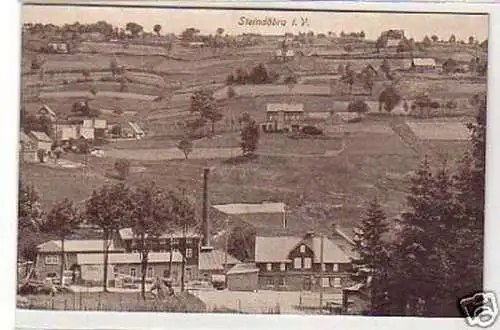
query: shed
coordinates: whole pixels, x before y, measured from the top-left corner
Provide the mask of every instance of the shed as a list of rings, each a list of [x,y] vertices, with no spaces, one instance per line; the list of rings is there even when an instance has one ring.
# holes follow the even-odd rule
[[[237,264],[227,272],[227,284],[228,290],[233,291],[258,291],[258,278],[259,270],[255,264]]]

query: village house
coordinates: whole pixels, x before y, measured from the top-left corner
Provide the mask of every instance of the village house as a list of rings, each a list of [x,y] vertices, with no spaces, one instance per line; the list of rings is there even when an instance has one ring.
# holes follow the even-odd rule
[[[36,278],[40,279],[49,278],[58,278],[61,267],[62,260],[61,247],[61,241],[57,240],[52,240],[38,245],[37,252],[35,272]],[[64,240],[65,263],[64,268],[73,271],[75,279],[79,279],[81,272],[77,257],[80,254],[98,254],[102,253],[104,246],[104,242],[101,240]],[[116,252],[121,252],[122,250],[115,247],[115,246],[112,242],[109,250],[111,253]]]
[[[201,238],[199,234],[191,230],[184,233],[180,232],[177,232],[161,235],[157,238],[152,239],[152,247],[150,251],[164,253],[171,251],[171,247],[174,252],[178,252],[182,251],[185,258],[185,274],[188,281],[199,277],[199,250]],[[116,244],[123,249],[127,253],[138,253],[137,243],[134,236],[131,228],[124,228],[119,231],[119,239]]]
[[[33,141],[36,151],[41,150],[43,150],[47,152],[50,151],[53,143],[52,139],[45,133],[43,132],[30,131],[28,135],[31,140]]]
[[[69,52],[69,48],[68,43],[62,42],[53,42],[48,44],[48,48],[53,52],[57,53],[66,54]]]
[[[224,275],[227,271],[232,269],[236,265],[242,263],[233,256],[229,254],[226,255],[225,251],[216,249],[212,247],[201,247],[199,254],[199,279],[203,281],[212,281],[215,275]]]
[[[200,235],[191,230],[186,232],[174,232],[152,239],[146,278],[149,281],[158,276],[165,278],[169,277],[174,285],[180,285],[184,257],[184,278],[185,282],[196,280],[212,281],[213,275],[223,275],[234,266],[241,262],[237,259],[221,250],[201,246]],[[104,258],[103,252],[104,240],[65,240],[65,268],[73,273],[73,281],[83,281],[90,284],[97,284],[102,283]],[[141,275],[140,254],[131,228],[123,228],[119,232],[117,237],[111,242],[108,261],[108,277],[112,285],[119,285],[123,279],[138,281]],[[61,267],[61,241],[54,240],[39,245],[35,273],[37,278],[58,278]],[[172,246],[172,258],[170,258],[170,250]]]
[[[130,279],[133,283],[141,280],[141,257],[140,253],[125,253],[111,253],[108,257],[108,280],[116,287],[120,287],[119,283],[125,279]],[[152,281],[156,277],[170,278],[175,286],[181,282],[182,256],[178,250],[172,253],[172,259],[170,259],[170,252],[150,252],[148,255],[148,265],[146,273],[146,281]],[[80,268],[82,280],[88,283],[102,283],[103,277],[103,273],[104,255],[99,253],[93,254],[85,253],[77,254],[77,264]]]
[[[261,126],[265,132],[298,132],[303,124],[304,116],[304,105],[302,104],[271,103],[267,104],[266,115],[266,122]]]
[[[20,155],[20,162],[36,162],[37,160],[37,146],[35,142],[29,135],[22,131],[21,130],[20,141],[20,151],[19,149]]]
[[[251,263],[242,263],[236,265],[230,269],[227,273],[227,286],[228,290],[233,291],[257,291],[259,286],[258,281],[259,268],[257,268],[255,264]]]
[[[429,72],[434,71],[437,67],[436,61],[432,58],[413,58],[411,64],[411,68],[417,72],[423,73],[424,72]]]
[[[322,289],[324,292],[341,293],[342,289],[351,285],[352,266],[351,261],[352,252],[329,238],[323,238],[323,245],[321,237],[315,236],[313,232],[309,232],[302,237],[296,236],[257,236],[255,240],[255,262],[259,271],[258,280],[260,289],[292,291],[318,291]]]
[[[83,120],[82,127],[85,130],[92,130],[93,132],[93,138],[97,139],[101,139],[105,137],[106,135],[107,125],[107,121],[103,119],[98,119],[95,118],[91,119],[87,119]]]
[[[56,114],[48,105],[44,104],[39,108],[38,113],[41,116],[45,116],[51,119],[51,121],[55,121],[57,116]]]
[[[142,129],[137,123],[133,122],[128,122],[124,123],[114,123],[107,125],[108,134],[115,138],[131,138],[140,139],[144,137],[146,133]]]
[[[292,49],[283,50],[281,49],[277,49],[274,54],[274,58],[278,60],[286,61],[293,60],[295,57],[295,51]]]

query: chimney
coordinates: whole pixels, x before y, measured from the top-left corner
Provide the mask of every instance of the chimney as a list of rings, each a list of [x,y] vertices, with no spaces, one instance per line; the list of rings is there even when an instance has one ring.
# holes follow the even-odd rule
[[[205,167],[203,174],[203,204],[202,217],[203,237],[202,246],[206,247],[210,246],[210,239],[211,231],[208,216],[208,179],[209,169]]]

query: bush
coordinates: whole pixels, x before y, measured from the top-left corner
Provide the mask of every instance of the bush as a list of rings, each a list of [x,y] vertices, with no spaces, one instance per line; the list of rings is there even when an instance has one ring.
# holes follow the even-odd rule
[[[445,107],[448,109],[456,109],[458,106],[457,102],[455,100],[451,100],[449,101],[445,104]]]
[[[358,100],[356,101],[354,101],[349,104],[347,109],[349,113],[350,112],[365,113],[369,111],[369,107],[368,106],[364,101]]]
[[[229,87],[228,86],[227,93],[228,98],[232,98],[236,96],[236,93],[234,89],[235,88]]]
[[[126,159],[120,159],[115,162],[114,167],[117,172],[120,179],[123,180],[129,175],[130,169],[130,161]]]

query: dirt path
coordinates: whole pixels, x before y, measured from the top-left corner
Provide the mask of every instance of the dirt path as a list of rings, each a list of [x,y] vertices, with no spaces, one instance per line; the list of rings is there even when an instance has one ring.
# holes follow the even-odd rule
[[[105,157],[114,158],[121,158],[133,160],[141,160],[145,161],[156,160],[180,160],[185,159],[184,153],[176,148],[164,148],[160,149],[110,149],[105,151]],[[189,159],[210,159],[233,158],[241,155],[241,149],[237,147],[222,147],[220,148],[195,148],[189,155]],[[335,157],[342,153],[346,147],[346,143],[343,139],[341,148],[337,150],[329,150],[321,154],[305,154],[285,153],[257,152],[257,155],[275,157],[308,158]]]

